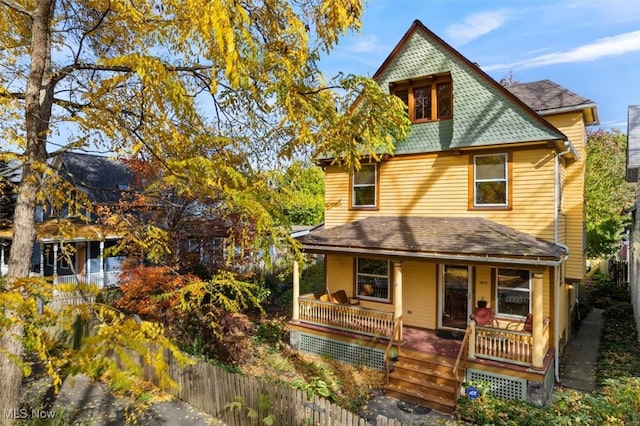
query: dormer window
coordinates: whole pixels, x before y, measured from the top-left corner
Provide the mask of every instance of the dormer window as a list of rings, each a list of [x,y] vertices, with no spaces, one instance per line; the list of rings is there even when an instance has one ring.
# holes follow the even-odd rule
[[[412,122],[417,123],[448,119],[452,118],[453,102],[451,77],[448,73],[443,75],[431,76],[425,78],[391,83],[390,88],[392,93],[403,101],[408,108],[409,117]]]

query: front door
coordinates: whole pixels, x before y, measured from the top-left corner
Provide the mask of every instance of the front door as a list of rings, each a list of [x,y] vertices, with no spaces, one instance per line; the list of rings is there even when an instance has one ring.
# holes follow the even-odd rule
[[[442,265],[440,275],[440,327],[466,330],[469,314],[469,301],[471,298],[471,280],[470,267],[458,265]]]

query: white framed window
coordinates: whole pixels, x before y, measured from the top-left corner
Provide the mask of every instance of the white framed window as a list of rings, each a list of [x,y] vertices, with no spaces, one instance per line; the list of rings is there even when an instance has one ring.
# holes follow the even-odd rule
[[[366,258],[360,257],[356,259],[356,295],[362,299],[385,302],[390,302],[390,278],[389,274],[390,268],[389,261],[382,259]]]
[[[496,275],[497,284],[496,289],[497,293],[496,298],[496,304],[497,308],[496,313],[505,316],[524,317],[531,312],[531,273],[527,270],[523,270],[502,268],[498,268]]]
[[[373,208],[377,207],[377,193],[378,171],[377,164],[363,164],[360,169],[352,174],[352,184],[351,207],[354,208]]]
[[[477,155],[473,157],[473,207],[506,207],[509,205],[508,156],[505,152],[500,154],[493,154]]]

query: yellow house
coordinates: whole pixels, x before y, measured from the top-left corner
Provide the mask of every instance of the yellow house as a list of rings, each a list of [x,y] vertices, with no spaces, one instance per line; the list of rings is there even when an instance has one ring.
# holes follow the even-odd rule
[[[454,408],[462,381],[489,381],[496,395],[545,404],[559,375],[559,360],[570,335],[572,313],[576,302],[574,284],[583,278],[585,265],[583,216],[586,126],[597,123],[597,109],[593,103],[548,80],[505,88],[416,20],[375,74],[374,80],[406,103],[413,128],[406,140],[397,142],[394,153],[375,163],[364,158],[362,169],[350,175],[328,158],[320,161],[325,173],[326,223],[299,239],[305,252],[325,255],[327,291],[315,294],[299,295],[298,266],[294,265],[294,308],[291,323],[291,344],[300,351],[327,355],[352,363],[363,363],[388,371],[386,393],[447,412]]]

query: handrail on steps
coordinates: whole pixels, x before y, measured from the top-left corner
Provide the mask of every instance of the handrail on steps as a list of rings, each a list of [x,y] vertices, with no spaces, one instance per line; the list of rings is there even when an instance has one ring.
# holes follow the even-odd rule
[[[384,354],[384,358],[386,370],[386,383],[390,382],[389,381],[390,367],[390,352],[394,341],[397,340],[397,353],[399,356],[401,346],[400,335],[400,331],[402,327],[402,314],[397,319],[396,323],[390,336],[388,344]]]
[[[471,333],[471,328],[472,327],[468,326],[465,332],[458,354],[456,361],[452,369],[452,375],[456,381],[456,385],[460,385],[462,381],[459,376],[459,372],[460,368],[464,368],[466,366],[468,351],[468,343],[469,337]],[[460,366],[462,362],[462,367]]]

